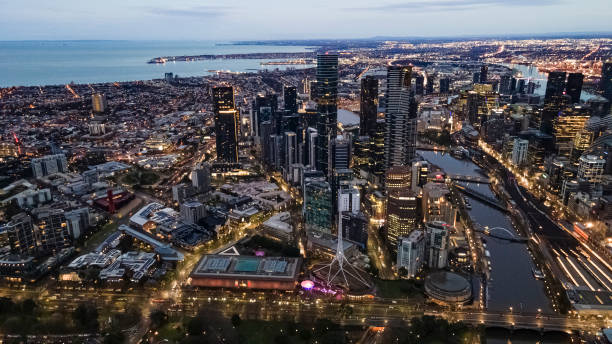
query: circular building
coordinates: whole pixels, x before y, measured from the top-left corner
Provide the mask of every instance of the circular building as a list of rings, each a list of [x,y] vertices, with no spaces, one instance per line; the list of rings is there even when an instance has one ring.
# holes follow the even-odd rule
[[[445,271],[441,271],[430,274],[426,277],[425,284],[425,293],[436,302],[444,304],[463,304],[469,301],[472,296],[472,290],[471,283],[465,278],[458,274]]]

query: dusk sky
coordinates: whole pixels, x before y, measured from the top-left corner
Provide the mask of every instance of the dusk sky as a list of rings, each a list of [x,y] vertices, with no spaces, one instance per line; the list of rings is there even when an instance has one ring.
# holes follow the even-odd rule
[[[97,1],[75,0],[0,0],[0,40],[63,39],[134,39],[208,40],[348,38],[364,38],[376,36],[443,36],[577,32],[612,32],[612,6],[610,0],[353,0],[312,0],[308,1],[280,0],[227,0],[223,1],[165,0],[113,0]]]

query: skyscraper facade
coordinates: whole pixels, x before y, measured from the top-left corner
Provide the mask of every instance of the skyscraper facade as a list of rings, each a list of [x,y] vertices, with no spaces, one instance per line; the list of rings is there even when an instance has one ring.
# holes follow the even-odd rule
[[[285,112],[291,114],[296,113],[298,112],[297,97],[297,88],[294,86],[284,86],[283,91],[284,106]]]
[[[566,88],[566,93],[571,99],[574,104],[580,102],[580,98],[583,84],[584,77],[582,73],[570,73],[568,76]]]
[[[360,135],[373,137],[376,126],[378,107],[378,80],[371,76],[367,76],[361,80],[360,122]]]
[[[545,102],[550,102],[556,97],[562,97],[565,89],[566,72],[554,71],[549,73],[548,78],[545,94]]]
[[[213,105],[215,120],[215,130],[216,140],[217,160],[232,163],[238,162],[238,127],[239,115],[238,110],[235,109],[233,87],[215,87],[213,90]]]
[[[391,248],[397,248],[398,241],[399,237],[408,236],[416,228],[417,218],[417,196],[408,188],[404,188],[402,189],[394,190],[389,193],[387,197],[387,209],[386,232],[386,238]]]
[[[411,72],[411,66],[389,66],[387,73],[386,109],[385,118],[386,123],[385,142],[384,146],[385,150],[385,167],[409,165],[411,160],[415,157],[416,144],[417,106],[415,98],[410,94]]]
[[[329,144],[331,139],[336,137],[337,127],[337,98],[338,76],[338,54],[325,53],[317,55],[316,84],[317,92],[316,99],[318,116],[317,127],[318,134],[317,141],[317,169],[322,171],[326,175],[331,172],[329,168]]]
[[[600,88],[604,97],[609,101],[608,108],[610,107],[610,103],[612,103],[612,59],[608,59],[602,66],[602,71],[601,75]]]

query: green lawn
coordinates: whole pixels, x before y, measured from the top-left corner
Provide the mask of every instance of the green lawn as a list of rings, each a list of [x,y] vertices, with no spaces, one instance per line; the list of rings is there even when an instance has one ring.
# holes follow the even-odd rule
[[[157,330],[158,334],[156,338],[160,340],[165,339],[172,343],[178,342],[183,339],[186,335],[185,330],[181,321],[175,322],[170,322],[166,324]]]
[[[384,280],[376,279],[375,282],[377,295],[384,298],[423,298],[423,288],[422,283],[418,283],[418,281],[408,280]]]
[[[98,245],[103,242],[105,238],[113,232],[117,230],[118,224],[119,223],[113,222],[105,225],[98,231],[90,236],[85,242],[83,248],[83,252],[88,252],[94,249]]]
[[[287,335],[286,324],[282,322],[251,320],[243,320],[238,329],[242,343],[247,344],[266,344],[273,343],[276,336],[283,335],[288,339],[286,343],[304,344],[309,343],[298,335]]]

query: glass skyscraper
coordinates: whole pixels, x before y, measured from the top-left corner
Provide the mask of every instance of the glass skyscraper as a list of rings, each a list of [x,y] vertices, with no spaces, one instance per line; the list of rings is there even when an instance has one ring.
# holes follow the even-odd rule
[[[318,134],[317,141],[317,169],[321,171],[326,175],[331,172],[329,168],[329,145],[330,139],[335,138],[337,133],[337,105],[338,71],[338,54],[325,53],[317,56],[316,83],[317,90],[316,95],[317,110],[318,114],[317,127]]]

